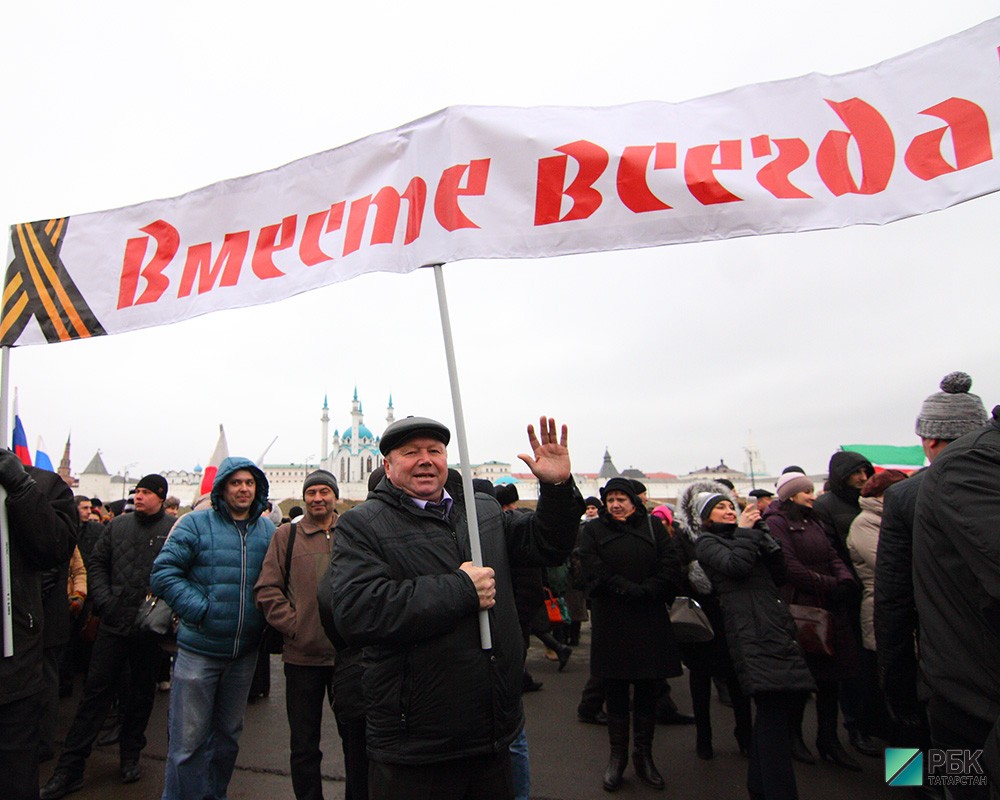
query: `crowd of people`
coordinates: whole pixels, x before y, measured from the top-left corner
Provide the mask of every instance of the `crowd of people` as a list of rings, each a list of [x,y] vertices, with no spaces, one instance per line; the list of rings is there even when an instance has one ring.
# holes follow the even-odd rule
[[[119,515],[94,498],[75,497],[57,475],[24,467],[12,452],[0,449],[0,483],[7,492],[13,598],[13,656],[0,660],[0,766],[10,798],[56,800],[83,787],[86,761],[95,743],[118,743],[122,783],[142,779],[141,754],[157,688],[170,691],[163,798],[225,797],[236,762],[248,699],[261,694],[261,673],[275,651],[283,660],[292,788],[298,800],[323,798],[321,732],[325,709],[331,708],[342,743],[348,800],[527,799],[530,792],[530,764],[522,695],[542,687],[525,669],[525,654],[534,635],[562,672],[590,621],[590,674],[577,711],[579,721],[607,726],[608,764],[593,775],[609,793],[620,790],[629,772],[654,791],[670,784],[652,758],[657,722],[692,723],[695,756],[713,759],[712,688],[732,711],[734,743],[747,759],[746,789],[751,800],[794,800],[798,795],[793,761],[812,765],[818,756],[845,770],[860,771],[859,757],[880,757],[887,746],[966,752],[964,780],[928,781],[922,790],[930,797],[987,798],[1000,777],[1000,688],[996,665],[1000,630],[1000,405],[989,418],[967,375],[952,372],[921,406],[915,428],[931,466],[913,474],[877,467],[857,452],[835,452],[821,493],[800,467],[788,466],[774,484],[741,498],[727,481],[696,481],[668,504],[650,501],[641,482],[611,477],[595,497],[583,498],[572,477],[566,427],[545,416],[528,428],[528,451],[520,455],[540,483],[535,509],[521,508],[515,487],[466,481],[448,465],[449,428],[430,418],[410,417],[391,423],[379,442],[384,466],[372,474],[367,501],[338,514],[338,481],[324,469],[308,474],[290,520],[269,503],[267,478],[250,459],[229,458],[220,466],[210,495],[181,516],[162,475],[143,476]],[[81,698],[51,776],[39,792],[39,764],[55,757],[55,715],[60,695],[71,691],[73,669],[85,672]],[[170,607],[173,625],[153,634],[139,622],[157,601]],[[672,705],[669,683],[687,670],[693,717]],[[802,732],[810,697],[816,712],[815,755]]]

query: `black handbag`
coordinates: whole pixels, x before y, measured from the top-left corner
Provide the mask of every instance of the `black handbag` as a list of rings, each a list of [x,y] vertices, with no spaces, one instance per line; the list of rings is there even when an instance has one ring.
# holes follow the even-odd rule
[[[168,604],[160,597],[149,593],[138,609],[135,624],[135,628],[138,633],[159,637],[165,637],[174,630],[174,614]]]
[[[714,630],[707,616],[697,601],[688,597],[677,597],[670,608],[670,618],[675,640],[680,643],[703,643],[711,641],[714,637]]]
[[[260,642],[260,651],[269,654],[281,654],[283,649],[283,634],[265,620]],[[294,546],[297,522],[291,524],[288,546],[286,551],[285,566],[284,592],[287,597],[289,585],[292,551]]]

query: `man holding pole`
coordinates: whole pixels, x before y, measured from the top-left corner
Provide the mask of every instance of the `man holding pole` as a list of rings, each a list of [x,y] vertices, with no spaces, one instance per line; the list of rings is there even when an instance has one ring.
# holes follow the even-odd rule
[[[3,645],[0,661],[0,774],[3,784],[3,796],[12,800],[34,799],[38,797],[38,756],[43,687],[42,591],[41,586],[42,572],[65,561],[75,539],[75,512],[72,492],[56,473],[23,466],[17,456],[9,450],[0,448],[0,484],[6,491],[6,529],[2,538],[9,547],[9,560],[6,552],[0,551],[6,589],[10,590],[10,619],[4,612],[0,617]]]
[[[438,421],[410,416],[388,426],[380,442],[386,474],[365,503],[345,513],[339,521],[329,573],[333,619],[340,634],[351,645],[365,647],[365,691],[372,800],[419,798],[441,800],[508,800],[513,797],[508,746],[523,725],[521,699],[523,646],[510,576],[511,567],[561,564],[572,548],[584,503],[572,479],[565,425],[558,436],[555,419],[541,418],[538,438],[529,424],[528,437],[533,454],[520,456],[539,480],[539,500],[535,514],[505,514],[493,498],[481,493],[475,497],[483,565],[473,565],[466,501],[461,482],[449,479],[446,447],[451,432]],[[481,648],[478,611],[487,611],[493,649]]]

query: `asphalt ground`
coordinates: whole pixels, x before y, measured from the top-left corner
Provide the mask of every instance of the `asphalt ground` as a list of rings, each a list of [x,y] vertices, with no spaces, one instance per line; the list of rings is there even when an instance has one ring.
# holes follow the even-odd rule
[[[600,784],[608,753],[606,728],[577,722],[576,708],[589,672],[589,628],[585,623],[580,647],[576,648],[564,672],[558,673],[556,663],[546,660],[540,644],[532,642],[527,667],[544,688],[524,697],[532,776],[531,796],[537,800],[593,800],[610,797]],[[745,800],[746,759],[739,754],[733,734],[733,712],[713,698],[714,759],[706,761],[696,758],[694,726],[657,726],[653,757],[666,782],[666,791],[658,792],[639,783],[629,767],[617,797],[627,800],[642,798],[687,798],[694,800]],[[233,800],[294,798],[288,771],[288,729],[284,698],[284,679],[279,655],[272,657],[271,694],[248,707],[237,766],[228,795]],[[168,693],[158,693],[147,733],[148,743],[141,760],[143,775],[139,782],[123,786],[119,779],[117,747],[97,747],[88,761],[83,788],[69,796],[77,800],[155,800],[161,796],[167,743],[166,724]],[[882,758],[868,758],[852,752],[864,770],[853,774],[824,761],[814,766],[795,764],[801,800],[873,800],[877,798],[909,800],[911,790],[886,787]],[[327,800],[344,798],[343,758],[332,712],[328,708],[322,733],[324,790]],[[58,737],[60,745],[75,712],[80,692],[79,681],[73,696],[60,701]],[[682,711],[690,712],[690,697],[685,677],[672,680],[673,696]],[[811,703],[806,712],[806,742],[811,744],[815,737],[815,709]],[[44,784],[54,769],[55,760],[42,764],[41,779]]]

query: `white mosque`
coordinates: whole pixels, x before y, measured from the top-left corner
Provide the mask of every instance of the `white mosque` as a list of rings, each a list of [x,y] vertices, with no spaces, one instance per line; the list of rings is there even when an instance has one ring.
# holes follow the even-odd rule
[[[321,467],[331,472],[337,479],[342,488],[352,484],[363,484],[366,488],[369,475],[381,466],[383,458],[379,450],[380,437],[375,435],[364,423],[363,409],[355,387],[351,408],[351,423],[342,434],[336,428],[331,439],[329,435],[329,407],[325,396],[321,417],[322,433]],[[390,394],[386,411],[385,422],[387,428],[394,420],[393,400]]]

